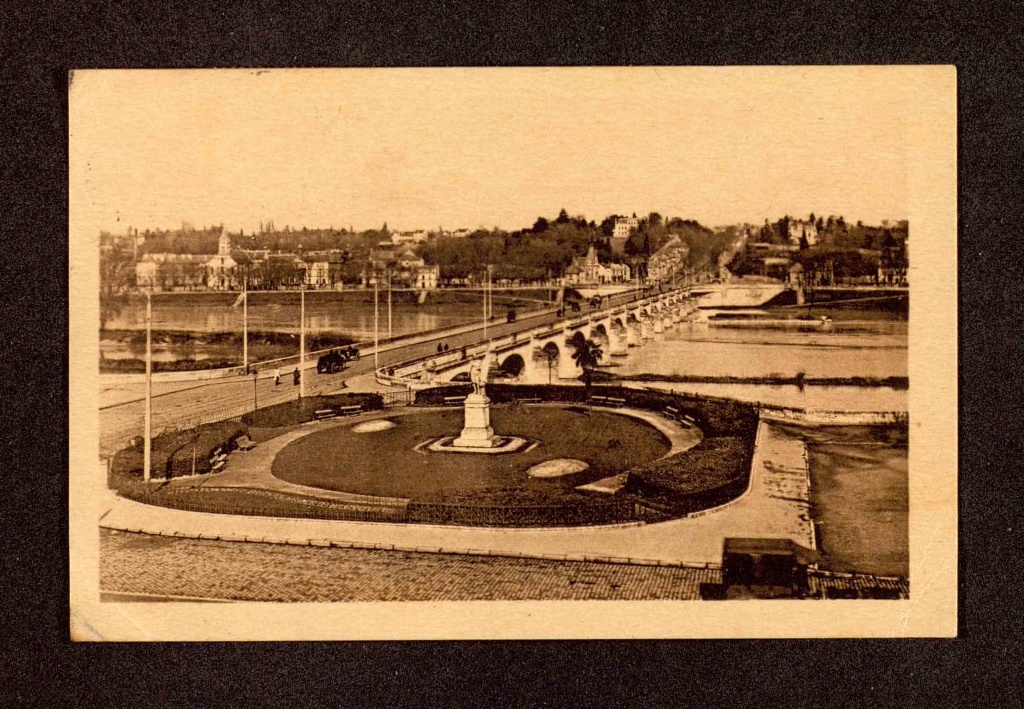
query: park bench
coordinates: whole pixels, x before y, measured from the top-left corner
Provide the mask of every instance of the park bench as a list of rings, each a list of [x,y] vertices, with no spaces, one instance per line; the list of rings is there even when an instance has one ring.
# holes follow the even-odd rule
[[[664,413],[666,417],[674,420],[678,418],[679,414],[679,410],[674,407],[669,406],[664,409]]]
[[[314,419],[318,421],[327,420],[333,418],[337,415],[334,409],[327,408],[314,411]]]
[[[250,450],[256,446],[256,444],[248,435],[244,435],[236,439],[236,444],[238,449],[242,451],[246,451]]]
[[[679,418],[679,422],[687,428],[695,427],[696,423],[694,418],[686,414],[682,414]]]
[[[602,396],[592,396],[591,399],[594,402],[600,404],[606,404],[608,401],[608,397]]]
[[[449,396],[444,398],[444,406],[456,406],[461,405],[465,402],[466,396]]]
[[[520,403],[524,404],[541,403],[542,399],[538,397],[534,397],[530,398],[523,398],[518,400]]]
[[[223,468],[225,464],[225,460],[221,459],[213,463],[211,467],[211,472],[216,472]]]
[[[611,406],[623,406],[626,404],[626,400],[621,398],[611,397],[606,397],[607,403]]]
[[[339,406],[337,410],[338,414],[342,416],[358,414],[362,411],[362,404],[355,404],[353,405],[347,405]]]

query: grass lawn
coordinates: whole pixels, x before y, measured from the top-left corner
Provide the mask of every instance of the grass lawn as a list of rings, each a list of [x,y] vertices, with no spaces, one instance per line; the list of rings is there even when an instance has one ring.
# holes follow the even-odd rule
[[[905,576],[909,574],[908,503],[908,478],[905,428],[874,426],[850,426],[802,430],[787,426],[789,432],[798,432],[807,441],[811,479],[811,513],[816,525],[822,568],[837,571]]]
[[[427,439],[458,434],[464,422],[462,409],[395,416],[395,429],[358,435],[345,426],[314,433],[287,446],[274,460],[272,471],[279,478],[296,484],[363,494],[409,498],[419,501],[490,505],[547,505],[609,501],[606,496],[577,492],[573,488],[653,460],[665,454],[671,446],[666,438],[652,426],[632,417],[605,412],[574,412],[562,407],[528,407],[516,413],[499,406],[491,409],[492,424],[497,434],[516,435],[541,442],[529,452],[500,455],[418,452],[412,448]],[[587,471],[556,478],[531,478],[525,473],[531,465],[557,458],[575,458],[589,463]]]

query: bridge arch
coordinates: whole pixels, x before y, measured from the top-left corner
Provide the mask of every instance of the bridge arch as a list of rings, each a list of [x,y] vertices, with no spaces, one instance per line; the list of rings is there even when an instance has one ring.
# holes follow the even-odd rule
[[[500,363],[499,368],[510,375],[518,377],[522,373],[526,366],[526,363],[523,357],[517,353],[512,353]]]
[[[547,383],[551,383],[558,379],[560,364],[563,357],[563,351],[555,341],[550,340],[541,347],[536,347],[533,353],[533,358],[535,365],[536,376],[541,380]]]

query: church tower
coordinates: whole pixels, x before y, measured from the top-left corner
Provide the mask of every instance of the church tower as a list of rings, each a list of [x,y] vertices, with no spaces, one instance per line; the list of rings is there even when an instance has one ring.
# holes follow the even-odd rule
[[[218,255],[230,255],[231,251],[231,240],[227,230],[223,230],[219,238],[218,251]]]

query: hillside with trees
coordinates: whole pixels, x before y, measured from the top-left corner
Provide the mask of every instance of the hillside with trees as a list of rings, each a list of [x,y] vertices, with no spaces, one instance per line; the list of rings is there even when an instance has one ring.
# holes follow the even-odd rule
[[[535,280],[560,277],[574,257],[585,255],[591,244],[603,263],[626,263],[643,274],[643,263],[673,236],[678,236],[688,247],[687,267],[693,270],[717,270],[717,258],[735,238],[716,233],[695,221],[678,218],[666,219],[656,212],[640,219],[638,228],[625,240],[611,238],[617,214],[606,217],[598,224],[582,215],[569,216],[564,208],[556,218],[539,217],[530,228],[510,232],[498,229],[476,231],[464,239],[433,239],[419,246],[417,250],[428,264],[440,266],[442,280],[470,278],[483,272],[488,264],[493,264],[495,279]]]
[[[851,226],[841,215],[822,216],[811,213],[806,221],[786,215],[774,222],[767,221],[759,228],[745,227],[745,248],[738,251],[728,263],[729,271],[736,275],[761,275],[785,280],[790,278],[792,264],[801,264],[801,279],[812,285],[871,283],[882,285],[897,285],[905,282],[909,264],[907,244],[909,226],[907,221],[884,222],[879,226],[865,225],[861,220]],[[815,235],[814,243],[807,235],[809,230]]]

